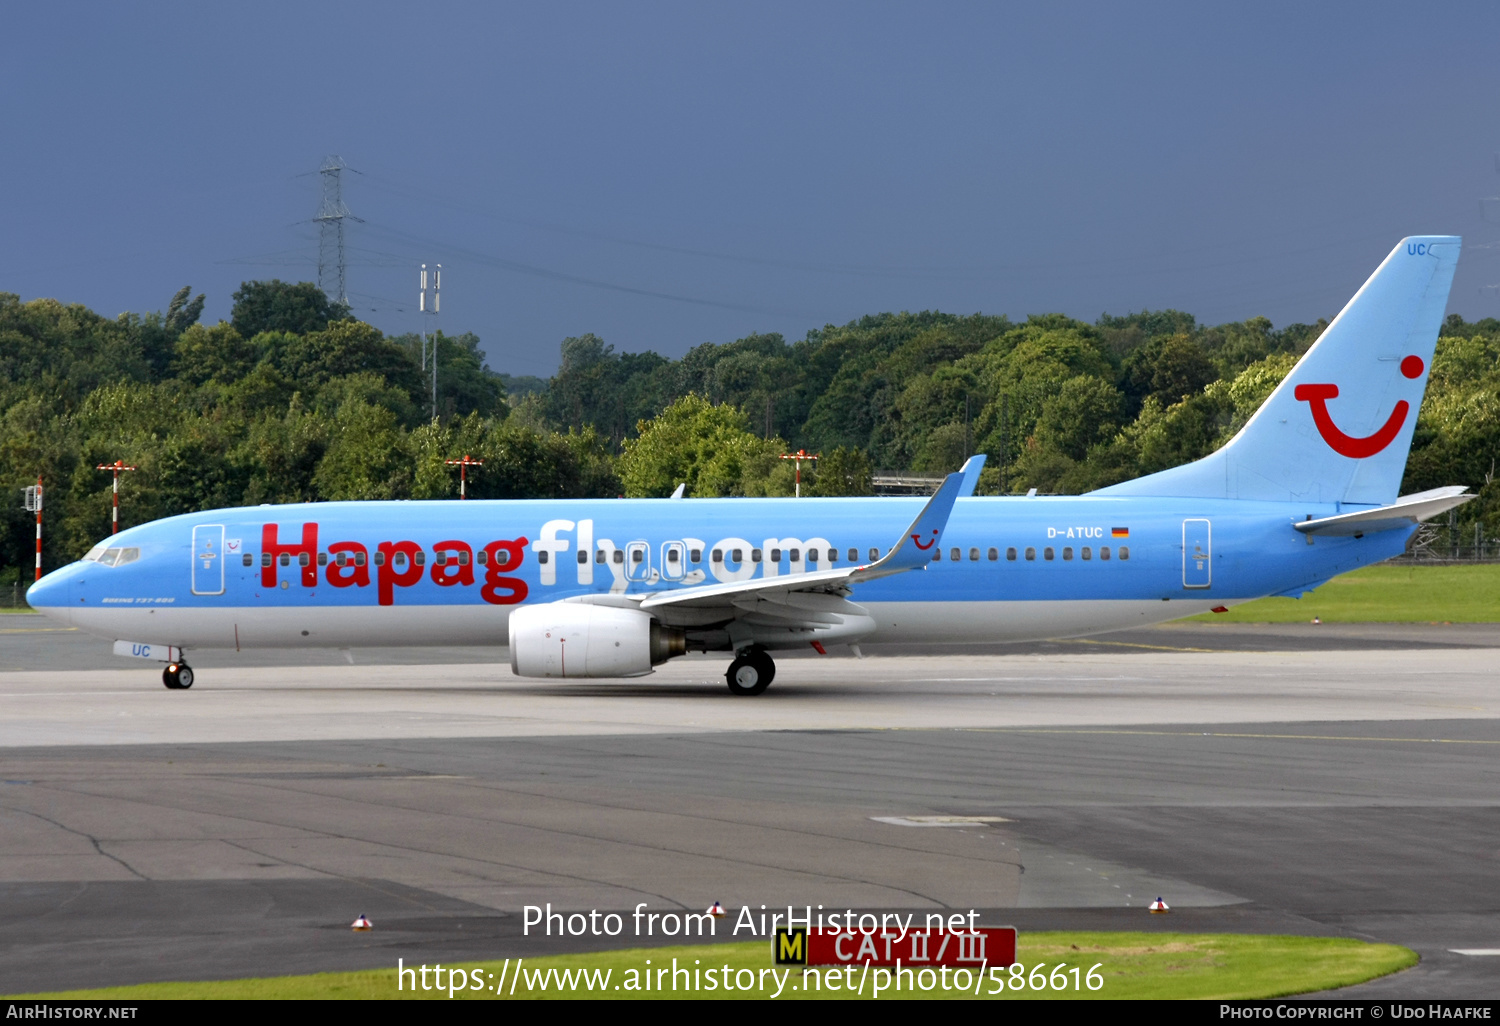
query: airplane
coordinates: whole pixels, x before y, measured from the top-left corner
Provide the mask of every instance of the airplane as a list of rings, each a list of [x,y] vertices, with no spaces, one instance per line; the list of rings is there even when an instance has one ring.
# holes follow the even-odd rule
[[[516,676],[556,680],[638,677],[689,651],[729,653],[726,683],[737,696],[763,693],[776,673],[772,652],[868,642],[1004,642],[1087,635],[1161,622],[1273,595],[1299,596],[1335,576],[1401,554],[1418,523],[1472,498],[1461,485],[1399,497],[1399,488],[1462,241],[1455,236],[1417,236],[1400,242],[1242,429],[1227,444],[1201,460],[1078,496],[974,496],[983,456],[972,457],[928,498],[640,499],[334,502],[222,509],[175,516],[122,531],[29,588],[28,604],[50,617],[115,642],[115,653],[164,662],[163,684],[182,691],[195,681],[186,653],[200,649],[488,645],[505,638]]]

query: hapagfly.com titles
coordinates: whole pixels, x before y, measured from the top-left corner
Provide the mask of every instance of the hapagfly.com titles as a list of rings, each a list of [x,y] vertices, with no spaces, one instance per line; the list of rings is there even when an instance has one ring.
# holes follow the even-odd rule
[[[642,902],[630,913],[602,912],[598,910],[568,912],[554,911],[551,904],[523,906],[523,936],[564,937],[591,936],[616,937],[628,932],[635,937],[719,936],[718,929],[724,925],[727,937],[738,939],[771,938],[778,928],[806,927],[813,930],[873,934],[894,931],[900,939],[912,931],[971,933],[978,928],[979,911],[971,909],[961,913],[919,913],[859,912],[852,909],[825,909],[824,905],[788,906],[784,910],[742,905],[738,912],[651,911],[648,903]]]

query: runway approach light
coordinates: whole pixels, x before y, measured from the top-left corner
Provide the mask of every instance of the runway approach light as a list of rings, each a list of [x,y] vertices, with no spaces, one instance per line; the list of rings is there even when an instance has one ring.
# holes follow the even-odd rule
[[[1169,907],[1160,896],[1149,905],[1149,911],[1154,914],[1159,913],[1166,913],[1170,911]]]
[[[706,914],[715,918],[723,918],[726,914],[721,904],[717,901],[707,910]]]
[[[368,931],[372,929],[372,925],[369,919],[361,913],[351,925],[351,928],[356,931]]]

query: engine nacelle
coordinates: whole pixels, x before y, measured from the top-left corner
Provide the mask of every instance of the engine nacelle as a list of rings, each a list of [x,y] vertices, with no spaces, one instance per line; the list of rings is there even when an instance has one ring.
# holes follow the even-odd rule
[[[509,639],[512,671],[523,677],[635,677],[651,673],[653,666],[686,652],[685,633],[680,629],[663,626],[647,613],[638,610],[572,602],[553,602],[515,609],[509,617]]]

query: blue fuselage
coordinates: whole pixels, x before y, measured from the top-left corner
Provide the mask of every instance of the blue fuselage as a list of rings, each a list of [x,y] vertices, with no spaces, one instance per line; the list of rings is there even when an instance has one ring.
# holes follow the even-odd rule
[[[193,648],[500,644],[509,612],[520,605],[602,594],[632,595],[871,563],[887,550],[924,504],[920,498],[839,499],[599,500],[356,502],[238,508],[183,515],[123,531],[90,559],[54,571],[31,589],[27,599],[42,611],[101,636]],[[1353,537],[1319,537],[1312,543],[1291,524],[1340,512],[1337,504],[1131,497],[961,498],[926,569],[859,584],[852,599],[871,610],[879,627],[867,640],[999,641],[1086,634],[1166,620],[1267,595],[1296,594],[1339,574],[1401,553],[1410,528]]]

